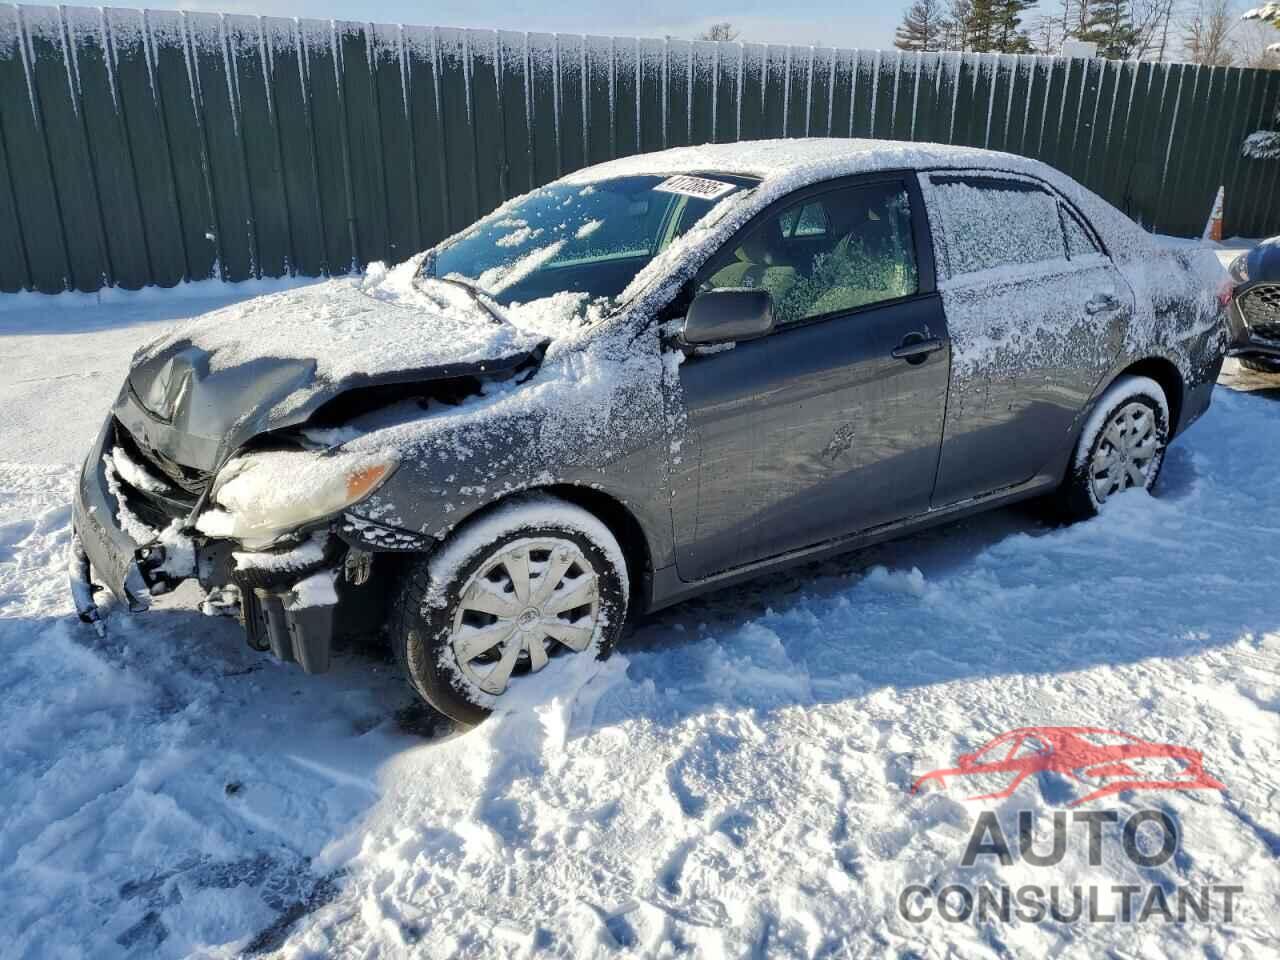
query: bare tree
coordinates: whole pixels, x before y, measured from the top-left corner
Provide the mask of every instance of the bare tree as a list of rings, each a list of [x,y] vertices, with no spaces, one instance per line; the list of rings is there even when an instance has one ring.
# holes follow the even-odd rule
[[[1055,55],[1060,53],[1065,35],[1062,20],[1058,14],[1048,14],[1040,16],[1033,21],[1029,31],[1035,51],[1040,54]]]
[[[1073,4],[1067,0],[1063,0],[1063,8],[1064,24],[1071,20],[1065,35],[1072,37],[1079,37],[1086,31],[1090,17],[1090,0],[1077,0]]]
[[[1232,34],[1238,20],[1231,7],[1231,0],[1195,0],[1185,15],[1183,47],[1185,55],[1190,62],[1210,66],[1230,66],[1235,62],[1236,54]]]
[[[970,48],[970,28],[973,12],[972,0],[949,0],[946,17],[943,23],[939,49],[954,51],[964,51]]]
[[[1047,14],[1046,17],[1056,19],[1060,28],[1058,32],[1060,38],[1064,39],[1070,36],[1074,24],[1073,15],[1079,5],[1078,0],[1059,0],[1059,9],[1057,13]]]
[[[1151,59],[1163,62],[1169,52],[1170,33],[1175,10],[1175,0],[1133,0],[1131,6],[1133,25],[1136,36],[1133,56],[1138,59]]]
[[[733,41],[739,39],[740,31],[731,23],[726,21],[712,24],[696,37],[697,40],[720,41]]]

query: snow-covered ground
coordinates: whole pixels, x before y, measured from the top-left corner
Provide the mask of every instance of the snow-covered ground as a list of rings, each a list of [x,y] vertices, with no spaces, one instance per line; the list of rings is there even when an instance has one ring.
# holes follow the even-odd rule
[[[202,284],[179,295],[0,299],[0,956],[284,956],[555,956],[1270,957],[1280,950],[1280,795],[1274,763],[1280,752],[1280,381],[1228,368],[1209,414],[1170,450],[1159,495],[1124,494],[1098,520],[1057,530],[1030,508],[1005,510],[685,604],[641,623],[604,666],[554,662],[509,713],[461,734],[418,707],[381,649],[344,650],[330,674],[312,678],[248,649],[234,623],[200,617],[185,590],[142,618],[113,612],[105,640],[74,622],[64,579],[74,468],[113,398],[133,348],[171,322],[248,294]],[[1226,791],[1123,794],[1094,808],[1164,810],[1182,830],[1180,853],[1162,867],[1138,868],[1121,854],[1119,828],[1106,832],[1100,867],[1074,833],[1059,865],[960,866],[978,814],[991,808],[1013,836],[1019,809],[1033,812],[1039,830],[1074,796],[1062,778],[1041,774],[1001,801],[965,802],[966,784],[912,795],[912,780],[1009,729],[1038,725],[1095,725],[1198,749]],[[904,886],[959,883],[1242,886],[1233,920],[1140,923],[908,922],[897,909]]]

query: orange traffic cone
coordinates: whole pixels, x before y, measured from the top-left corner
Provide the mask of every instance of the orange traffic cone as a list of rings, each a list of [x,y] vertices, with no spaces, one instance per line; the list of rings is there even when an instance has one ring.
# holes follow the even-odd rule
[[[1211,212],[1201,239],[1221,242],[1223,238],[1223,213],[1225,192],[1223,186],[1219,186]]]

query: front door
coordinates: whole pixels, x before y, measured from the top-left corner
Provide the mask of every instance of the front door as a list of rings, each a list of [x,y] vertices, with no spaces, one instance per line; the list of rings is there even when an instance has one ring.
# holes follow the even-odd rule
[[[760,216],[694,280],[698,291],[728,287],[763,287],[773,294],[776,330],[763,339],[690,353],[678,367],[689,448],[677,451],[673,503],[678,571],[684,580],[696,580],[927,510],[936,471],[948,378],[949,340],[938,295],[933,291],[931,252],[916,214],[919,198],[913,179],[891,178],[844,187],[810,190]]]

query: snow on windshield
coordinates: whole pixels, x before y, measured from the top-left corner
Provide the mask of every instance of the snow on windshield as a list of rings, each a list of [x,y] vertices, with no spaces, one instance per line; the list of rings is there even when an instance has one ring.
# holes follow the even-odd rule
[[[617,297],[656,254],[668,248],[712,209],[713,201],[739,189],[737,181],[684,177],[706,186],[701,193],[689,188],[672,189],[671,180],[655,176],[613,178],[585,187],[561,182],[542,188],[512,202],[453,241],[442,244],[426,268],[431,276],[469,281],[505,305],[528,302],[565,292],[584,293],[591,299]]]
[[[534,249],[513,261],[503,263],[485,270],[478,276],[477,283],[481,290],[491,294],[498,294],[523,280],[535,271],[556,257],[564,247],[566,241],[558,240],[552,243]],[[500,240],[498,246],[509,246],[517,244],[505,244]],[[541,233],[542,231],[528,231],[528,228],[521,228],[530,233]],[[458,274],[449,274],[448,277],[458,277]]]

